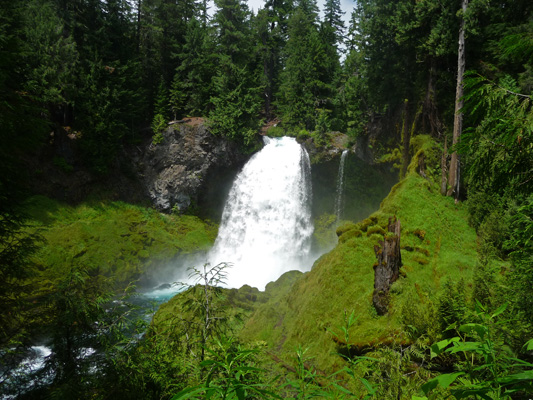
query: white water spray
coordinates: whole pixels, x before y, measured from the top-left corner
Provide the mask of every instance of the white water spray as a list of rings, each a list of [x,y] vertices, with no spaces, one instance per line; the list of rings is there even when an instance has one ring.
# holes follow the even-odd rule
[[[345,160],[349,150],[344,150],[341,156],[338,174],[336,191],[335,208],[335,214],[337,218],[337,222],[341,220],[344,209],[344,201],[343,197],[344,187],[344,170]]]
[[[233,265],[228,271],[227,285],[231,287],[239,287],[245,284],[264,290],[265,285],[287,271],[296,269],[304,271],[310,269],[310,239],[313,232],[310,207],[311,199],[310,164],[308,153],[292,138],[285,137],[272,139],[264,137],[265,147],[251,158],[237,177],[230,191],[224,210],[218,236],[208,258],[212,266],[225,261]]]

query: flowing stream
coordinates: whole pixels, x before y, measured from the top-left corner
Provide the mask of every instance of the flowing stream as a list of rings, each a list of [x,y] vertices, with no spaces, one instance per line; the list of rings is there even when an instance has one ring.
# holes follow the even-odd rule
[[[337,222],[341,220],[344,209],[344,200],[343,196],[344,188],[344,171],[345,161],[349,150],[344,150],[341,155],[338,174],[336,191],[335,206],[335,213],[337,220]]]
[[[252,157],[235,179],[226,202],[218,235],[214,245],[208,256],[211,266],[224,262],[232,265],[228,270],[227,286],[232,287],[239,287],[245,284],[264,290],[266,284],[276,279],[285,272],[291,270],[308,270],[310,266],[310,245],[313,228],[311,217],[311,198],[310,163],[308,154],[292,137],[272,138],[264,137],[265,147]]]

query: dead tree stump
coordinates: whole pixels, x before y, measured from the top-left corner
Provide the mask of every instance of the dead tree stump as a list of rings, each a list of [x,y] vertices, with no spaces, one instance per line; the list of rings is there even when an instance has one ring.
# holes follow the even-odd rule
[[[388,230],[389,234],[384,237],[384,240],[379,242],[379,245],[374,246],[374,250],[377,257],[377,262],[374,266],[375,279],[374,283],[373,304],[379,316],[387,313],[389,304],[389,293],[390,287],[398,278],[401,265],[402,267],[400,247],[400,237],[401,225],[399,220],[392,216],[389,220]]]

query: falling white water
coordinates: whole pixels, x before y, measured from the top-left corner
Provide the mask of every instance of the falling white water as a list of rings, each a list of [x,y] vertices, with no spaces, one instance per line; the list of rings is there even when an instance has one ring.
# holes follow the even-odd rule
[[[344,201],[343,197],[344,187],[344,170],[345,160],[349,150],[344,150],[341,156],[338,174],[336,191],[335,208],[335,214],[337,218],[337,222],[341,220],[344,209]]]
[[[231,263],[232,267],[227,270],[228,276],[227,283],[228,287],[239,287],[245,284],[264,290],[265,285],[287,271],[296,269],[304,271],[309,269],[310,238],[313,232],[310,207],[311,199],[310,164],[308,153],[292,138],[285,137],[272,139],[264,137],[265,147],[251,158],[237,177],[231,189],[225,206],[219,231],[215,244],[208,257],[212,266],[222,262]]]

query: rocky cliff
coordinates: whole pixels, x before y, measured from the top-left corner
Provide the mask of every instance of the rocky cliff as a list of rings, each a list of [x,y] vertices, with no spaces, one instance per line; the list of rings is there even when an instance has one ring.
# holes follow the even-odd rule
[[[147,194],[157,209],[167,212],[174,210],[184,211],[192,205],[197,204],[202,193],[209,190],[208,186],[219,180],[214,175],[223,174],[228,170],[236,170],[249,158],[242,152],[237,144],[225,138],[212,135],[203,123],[190,123],[186,120],[182,123],[175,123],[163,132],[163,141],[158,144],[148,144],[137,164],[137,170]]]
[[[210,133],[200,117],[172,124],[163,133],[163,140],[158,144],[152,144],[152,139],[147,130],[142,143],[125,145],[120,149],[108,172],[105,176],[94,174],[89,166],[83,162],[79,144],[80,139],[71,137],[61,130],[54,135],[34,154],[27,158],[28,169],[33,172],[31,182],[32,192],[70,203],[77,203],[85,200],[88,196],[137,203],[151,203],[162,212],[169,212],[173,210],[186,211],[193,205],[197,205],[201,208],[216,208],[217,212],[207,215],[216,219],[224,201],[225,183],[230,182],[249,156],[243,152],[235,142],[223,137],[216,137]]]

